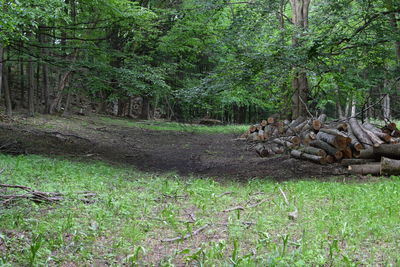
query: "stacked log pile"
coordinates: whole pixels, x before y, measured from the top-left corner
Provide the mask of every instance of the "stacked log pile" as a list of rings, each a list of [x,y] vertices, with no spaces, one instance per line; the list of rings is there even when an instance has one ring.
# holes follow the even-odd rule
[[[349,168],[350,172],[357,174],[394,174],[397,164],[400,175],[400,161],[397,163],[396,159],[400,159],[400,146],[399,142],[400,132],[394,123],[389,124],[380,129],[367,122],[362,123],[354,118],[343,121],[326,123],[326,115],[322,114],[317,118],[312,119],[300,117],[292,121],[280,121],[272,117],[262,121],[258,124],[250,126],[247,132],[240,137],[254,143],[254,149],[260,157],[266,157],[278,154],[289,153],[291,157],[303,160],[307,160],[321,164],[326,164],[340,162]]]

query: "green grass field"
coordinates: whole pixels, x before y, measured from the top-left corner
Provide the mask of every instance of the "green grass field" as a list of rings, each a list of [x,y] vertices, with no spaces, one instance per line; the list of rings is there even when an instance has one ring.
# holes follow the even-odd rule
[[[22,200],[6,206],[0,206],[0,266],[60,266],[117,266],[124,264],[131,266],[170,266],[185,264],[192,266],[339,266],[400,266],[400,177],[380,178],[373,182],[348,182],[293,181],[278,184],[267,179],[253,180],[245,184],[233,182],[219,183],[210,179],[183,178],[173,174],[156,175],[143,173],[130,169],[115,168],[101,163],[75,163],[60,159],[53,159],[37,156],[12,156],[0,155],[0,168],[5,170],[0,177],[1,183],[25,185],[41,191],[61,192],[66,194],[65,200],[55,204],[37,203],[27,200]],[[94,191],[97,195],[93,203],[83,203],[75,193],[77,191]],[[202,232],[185,240],[173,242],[161,242],[161,240],[188,234],[206,225]],[[288,219],[288,213],[298,209],[298,217],[294,220]],[[287,195],[289,206],[285,202],[280,189]],[[244,209],[225,211],[238,206]]]
[[[217,133],[243,134],[248,128],[248,125],[241,125],[237,124],[216,126],[208,126],[196,124],[180,123],[176,122],[156,121],[142,121],[126,119],[121,119],[109,117],[101,117],[100,121],[104,122],[110,125],[124,126],[129,127],[137,127],[151,130],[164,131],[178,131],[200,133],[210,133],[208,134]]]

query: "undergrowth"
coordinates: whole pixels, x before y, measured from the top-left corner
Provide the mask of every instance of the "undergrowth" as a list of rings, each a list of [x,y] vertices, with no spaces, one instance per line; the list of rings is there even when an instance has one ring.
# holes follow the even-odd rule
[[[222,184],[210,179],[183,178],[174,174],[154,175],[127,169],[113,167],[100,163],[76,163],[60,159],[51,159],[39,156],[13,156],[0,155],[0,168],[4,170],[0,177],[0,183],[25,185],[41,191],[66,193],[65,200],[54,204],[37,203],[27,200],[22,200],[0,207],[0,266],[60,266],[118,266],[124,264],[131,266],[169,266],[186,264],[193,266],[348,266],[364,265],[398,266],[400,262],[400,179],[396,177],[380,179],[376,182],[358,183],[323,182],[310,180],[276,183],[267,179],[255,179],[245,184],[232,182]],[[94,202],[89,203],[83,202],[76,196],[76,191],[91,191],[97,193]],[[205,229],[197,235],[173,242],[164,242],[160,240],[187,235],[206,225]],[[288,213],[298,209],[297,220],[288,219]],[[12,193],[1,188],[0,194]],[[288,198],[287,205],[280,188]]]

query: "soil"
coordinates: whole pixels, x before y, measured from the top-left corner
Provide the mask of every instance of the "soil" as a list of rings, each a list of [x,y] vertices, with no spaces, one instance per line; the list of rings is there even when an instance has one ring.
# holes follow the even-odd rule
[[[267,158],[259,158],[254,151],[249,150],[247,144],[243,141],[234,141],[236,134],[206,134],[186,132],[148,130],[143,128],[112,125],[87,117],[79,117],[64,119],[64,123],[49,128],[45,127],[52,119],[46,116],[33,124],[27,120],[23,123],[17,122],[0,123],[0,150],[15,154],[22,154],[61,155],[76,160],[101,160],[109,163],[127,166],[133,166],[141,171],[156,172],[176,172],[182,176],[213,177],[219,179],[232,179],[244,181],[254,178],[268,178],[280,181],[307,178],[323,178],[337,176],[345,173],[344,169],[337,165],[318,165],[310,162],[297,160],[290,158],[286,155]],[[70,125],[71,121],[76,124]]]

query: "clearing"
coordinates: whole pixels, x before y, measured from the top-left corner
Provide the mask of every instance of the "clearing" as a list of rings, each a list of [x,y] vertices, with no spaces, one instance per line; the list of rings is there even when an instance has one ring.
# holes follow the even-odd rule
[[[61,155],[80,160],[88,158],[126,166],[133,166],[140,170],[160,173],[173,171],[186,176],[190,175],[246,180],[257,177],[263,178],[268,177],[279,181],[302,178],[321,178],[335,176],[343,174],[344,169],[336,165],[322,166],[307,162],[294,160],[288,157],[259,158],[253,151],[246,151],[246,145],[240,141],[232,141],[245,130],[244,126],[205,126],[160,122],[133,121],[108,117],[84,117],[76,116],[68,118],[49,116],[42,116],[37,118],[17,119],[18,124],[3,125],[0,129],[0,143],[17,142],[19,146],[18,151],[30,154]]]
[[[0,266],[254,266],[398,266],[400,246],[400,177],[359,179],[342,175],[328,178],[342,170],[336,166],[327,168],[310,163],[283,158],[258,159],[254,153],[245,150],[245,144],[231,141],[243,130],[241,126],[208,127],[165,123],[129,121],[105,117],[76,117],[69,119],[54,117],[20,118],[15,122],[2,125],[0,135],[2,144],[9,144],[2,148],[17,155],[0,155],[0,184],[24,185],[43,192],[61,192],[63,200],[43,203],[25,199],[0,205]],[[26,195],[30,192],[0,187],[0,195]],[[84,200],[77,192],[94,192],[94,197]]]

